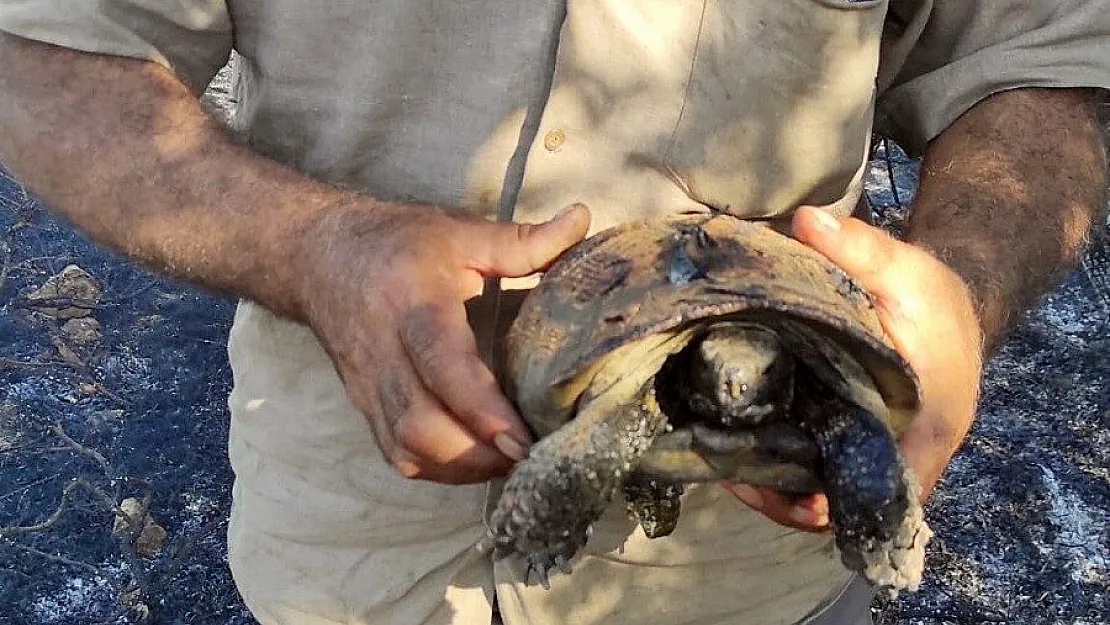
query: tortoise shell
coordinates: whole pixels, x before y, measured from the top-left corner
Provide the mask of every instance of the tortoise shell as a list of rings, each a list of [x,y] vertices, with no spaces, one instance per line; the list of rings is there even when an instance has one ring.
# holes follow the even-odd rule
[[[676,337],[666,349],[673,353],[690,341],[702,324],[731,319],[747,319],[787,328],[786,334],[803,334],[817,340],[816,356],[832,360],[832,378],[849,378],[845,393],[876,413],[896,436],[906,429],[921,404],[917,377],[886,336],[869,295],[826,257],[763,222],[744,221],[728,215],[679,214],[621,225],[594,235],[567,252],[552,265],[525,300],[506,335],[502,353],[506,388],[524,418],[543,437],[574,417],[575,407],[602,367],[636,369],[613,358],[636,358],[636,350],[621,349],[661,334]],[[850,375],[854,362],[861,366],[863,375]]]

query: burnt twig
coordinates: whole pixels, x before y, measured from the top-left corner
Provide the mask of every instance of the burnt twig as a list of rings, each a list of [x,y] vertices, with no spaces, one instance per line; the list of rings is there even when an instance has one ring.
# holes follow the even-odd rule
[[[80,482],[84,478],[78,478],[73,480],[63,489],[60,502],[53,513],[43,521],[32,525],[0,527],[0,537],[5,537],[23,534],[43,532],[48,530],[56,524],[68,508],[68,504],[74,490],[81,486]]]
[[[60,422],[55,422],[50,428],[51,432],[60,438],[72,449],[78,453],[94,460],[110,478],[115,478],[115,471],[102,454],[95,450],[85,446],[77,442],[66,433]]]
[[[88,563],[75,560],[67,557],[49,553],[17,542],[6,539],[0,539],[5,543],[18,550],[24,551],[50,561],[65,565],[82,569],[98,577],[103,577],[101,570],[94,566]],[[118,584],[108,580],[114,587],[118,588]]]

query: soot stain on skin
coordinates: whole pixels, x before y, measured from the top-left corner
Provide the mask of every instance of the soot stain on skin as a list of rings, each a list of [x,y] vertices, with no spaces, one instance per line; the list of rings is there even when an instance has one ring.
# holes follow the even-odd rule
[[[396,427],[398,424],[411,409],[412,401],[410,390],[395,372],[385,372],[379,383],[379,395],[383,411],[391,426]]]

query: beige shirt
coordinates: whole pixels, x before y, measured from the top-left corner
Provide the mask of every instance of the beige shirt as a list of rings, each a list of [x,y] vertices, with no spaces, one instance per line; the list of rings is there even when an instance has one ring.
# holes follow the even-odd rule
[[[77,49],[150,59],[170,67],[199,92],[235,49],[239,54],[236,126],[259,152],[319,178],[380,197],[442,204],[493,218],[540,220],[575,200],[587,203],[595,213],[595,230],[629,219],[662,211],[713,208],[748,217],[782,214],[805,202],[848,213],[858,196],[872,122],[914,153],[980,98],[1019,86],[1110,87],[1110,0],[960,1],[887,0],[794,0],[768,2],[644,0],[341,1],[321,5],[293,0],[2,0],[0,30]]]
[[[868,138],[872,100],[878,95],[879,129],[916,152],[973,103],[995,91],[1024,86],[1110,86],[1110,5],[1106,0],[959,1],[892,0],[825,0],[689,2],[654,0],[571,0],[565,12],[562,0],[458,2],[379,0],[309,3],[292,0],[2,0],[0,30],[81,50],[151,59],[172,68],[199,91],[224,63],[233,47],[242,58],[237,123],[258,151],[318,177],[383,197],[443,203],[494,216],[504,188],[514,189],[526,162],[525,188],[515,214],[535,219],[571,200],[585,199],[609,220],[695,202],[752,216],[786,212],[801,202],[846,205],[845,196],[855,192]]]
[[[81,50],[147,59],[164,64],[199,92],[235,49],[238,105],[233,124],[256,150],[313,176],[386,199],[436,203],[492,218],[540,221],[574,201],[591,206],[595,229],[659,212],[718,209],[746,217],[778,216],[805,202],[848,214],[858,199],[872,125],[915,153],[978,100],[1000,90],[1026,86],[1110,88],[1110,0],[889,0],[787,0],[694,2],[679,0],[381,0],[317,2],[281,0],[0,0],[0,30]],[[347,403],[334,372],[310,332],[249,305],[242,307],[231,339],[235,377],[231,453],[237,477],[231,563],[248,604],[268,622],[373,622],[436,621],[444,597],[433,592],[425,610],[419,588],[452,579],[457,594],[489,586],[460,583],[464,572],[490,577],[465,563],[477,534],[460,509],[481,513],[474,490],[399,483],[374,457],[368,428]],[[825,537],[787,532],[708,491],[693,491],[685,525],[668,541],[628,540],[622,520],[572,577],[544,595],[514,584],[513,571],[495,573],[502,608],[531,622],[547,622],[574,606],[574,622],[609,622],[618,614],[630,622],[794,622],[840,586],[844,578]],[[431,532],[410,540],[398,528],[422,524]],[[460,519],[421,522],[435,509],[448,510]],[[698,598],[680,607],[659,587]]]

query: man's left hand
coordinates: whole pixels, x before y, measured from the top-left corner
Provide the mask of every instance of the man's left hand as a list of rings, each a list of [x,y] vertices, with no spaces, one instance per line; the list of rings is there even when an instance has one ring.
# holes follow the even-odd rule
[[[925,250],[894,239],[884,231],[853,218],[836,218],[816,208],[804,207],[797,211],[792,223],[794,237],[828,257],[870,293],[883,326],[893,344],[919,376],[922,392],[922,408],[917,418],[901,438],[899,446],[922,486],[922,497],[927,497],[969,430],[975,413],[982,365],[983,339],[971,294],[959,276]],[[752,507],[781,524],[809,531],[825,531],[829,526],[828,503],[823,493],[793,498],[768,489],[726,482],[722,485]]]

